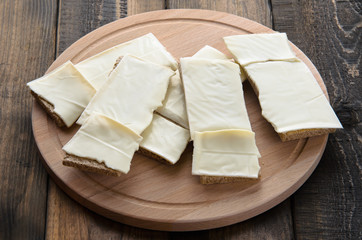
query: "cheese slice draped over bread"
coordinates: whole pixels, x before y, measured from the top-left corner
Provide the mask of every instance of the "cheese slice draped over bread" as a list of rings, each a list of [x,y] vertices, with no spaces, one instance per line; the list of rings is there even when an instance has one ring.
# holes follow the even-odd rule
[[[235,181],[235,178],[258,178],[260,169],[258,159],[260,155],[255,142],[255,136],[251,129],[243,94],[242,83],[240,80],[240,69],[238,65],[232,62],[225,60],[213,60],[197,58],[181,58],[180,60],[185,91],[186,104],[189,122],[191,137],[194,141],[193,166],[192,174],[201,175],[201,182],[206,184],[211,183],[230,182]]]
[[[223,38],[226,45],[228,49],[232,54],[237,62],[242,66],[244,66],[252,63],[269,61],[272,60],[279,60],[296,61],[296,57],[289,44],[286,33],[266,33],[264,34],[251,34],[228,36]]]
[[[244,100],[242,86],[240,79],[240,69],[237,64],[229,61],[221,60],[194,58],[181,58],[180,61],[185,92],[185,96],[191,136],[192,140],[194,137],[194,132],[212,131],[226,129],[240,129],[251,130],[251,126],[248,117]]]
[[[269,62],[252,64],[245,67],[250,79],[255,87],[258,94],[259,101],[262,109],[262,114],[273,126],[276,132],[280,133],[303,129],[328,128],[343,128],[313,75],[307,66],[302,61],[296,62],[273,61]]]
[[[191,57],[195,58],[199,58],[214,59],[227,60],[232,61],[232,59],[229,59],[225,54],[214,48],[208,45],[206,45],[197,52]],[[242,81],[243,81],[247,80],[246,75],[242,69],[241,68],[240,76]]]
[[[83,111],[95,93],[96,91],[83,75],[82,75],[70,61],[68,61],[50,73],[28,83],[27,86],[38,96],[46,101],[54,107],[54,111],[63,121],[67,127],[70,127],[77,119]]]
[[[183,127],[188,129],[188,120],[186,110],[185,99],[183,85],[181,80],[180,75],[178,70],[175,70],[175,75],[171,77],[167,92],[162,106],[157,109],[156,111],[163,116],[173,121]]]
[[[225,54],[214,48],[208,45],[206,45],[202,48],[191,57],[198,58],[216,59],[225,60],[231,60]]]
[[[178,69],[178,64],[176,60],[172,57],[172,55],[163,48],[159,48],[147,53],[140,56],[139,57],[143,59],[163,66],[168,67],[175,71]]]
[[[166,93],[170,77],[174,76],[174,72],[169,68],[143,60],[133,56],[126,55],[112,72],[107,81],[92,99],[79,119],[77,123],[82,124],[93,112],[102,114],[119,122],[131,129],[138,134],[141,134],[150,123],[152,121],[153,111],[161,105]]]
[[[233,129],[226,130],[199,132],[195,133],[194,144],[194,148],[192,170],[192,174],[196,175],[213,176],[237,177],[258,178],[260,168],[258,158],[260,155],[255,143],[255,134],[252,132],[247,130]]]
[[[183,127],[188,129],[188,121],[186,111],[183,86],[180,77],[178,69],[178,64],[171,55],[164,51],[155,50],[151,52],[146,54],[145,54],[140,57],[143,60],[159,64],[169,68],[175,71],[175,75],[171,77],[166,95],[162,105],[156,111],[163,116],[173,121]]]
[[[181,127],[159,115],[154,114],[153,119],[151,123],[142,134],[143,139],[141,143],[140,142],[140,147],[158,156],[172,164],[174,164],[179,160],[181,155],[185,149],[189,141],[190,137],[189,131]]]
[[[186,110],[184,92],[183,85],[181,80],[180,75],[178,70],[176,70],[176,74],[171,78],[170,83],[163,105],[159,108],[157,110],[158,113],[167,118],[188,129],[188,120]],[[195,54],[191,57],[194,58],[218,59],[223,60],[229,60],[226,55],[214,48],[207,45],[201,49]],[[156,58],[151,60],[155,62],[159,54],[152,54]],[[244,74],[242,78],[245,79],[245,75]],[[144,59],[144,56],[141,57]]]
[[[109,73],[112,69],[116,59],[127,54],[130,54],[139,57],[146,54],[152,54],[152,52],[156,50],[163,51],[166,55],[170,55],[164,47],[152,33],[150,33],[143,36],[115,46],[97,54],[84,60],[76,65],[77,69],[85,76],[94,87],[97,91],[105,82]],[[169,58],[170,62],[170,67],[175,67],[175,61],[171,61]],[[165,59],[162,56],[161,60],[165,63]]]
[[[136,150],[138,150],[142,137],[124,125],[112,119],[100,114],[93,113],[85,122],[78,131],[66,145],[64,145],[63,149],[67,154],[78,157],[96,161],[99,163],[104,163],[106,167],[119,171],[126,174],[130,169],[131,161]]]

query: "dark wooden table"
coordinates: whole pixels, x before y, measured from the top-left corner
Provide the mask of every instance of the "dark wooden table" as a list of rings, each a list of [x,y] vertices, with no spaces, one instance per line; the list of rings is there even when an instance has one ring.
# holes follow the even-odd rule
[[[206,239],[362,239],[362,196],[361,192],[362,152],[362,108],[361,104],[362,84],[361,50],[362,46],[362,2],[358,0],[343,1],[329,0],[311,0],[307,1],[291,0],[165,0],[0,0],[0,191],[0,239]],[[40,161],[40,157],[32,135],[31,122],[32,99],[25,84],[29,81],[43,75],[54,59],[76,40],[91,31],[114,20],[138,13],[155,10],[174,8],[196,8],[218,10],[249,18],[281,32],[286,32],[290,40],[300,48],[313,62],[322,76],[328,89],[331,103],[343,125],[344,129],[330,135],[325,152],[315,172],[297,192],[285,201],[274,208],[247,221],[222,228],[195,232],[163,232],[140,229],[115,222],[94,213],[72,200],[59,189],[49,177]]]

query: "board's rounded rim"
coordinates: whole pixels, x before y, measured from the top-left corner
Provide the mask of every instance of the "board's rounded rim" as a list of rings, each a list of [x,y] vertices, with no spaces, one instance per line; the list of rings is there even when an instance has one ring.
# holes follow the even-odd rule
[[[225,215],[214,218],[200,218],[195,220],[181,219],[169,222],[155,218],[122,213],[115,213],[109,208],[100,206],[89,199],[81,195],[77,190],[70,187],[48,164],[46,160],[46,154],[44,151],[44,145],[40,142],[39,138],[42,133],[37,131],[38,126],[34,120],[38,106],[34,102],[32,113],[32,124],[34,137],[42,157],[42,161],[46,169],[57,184],[70,196],[81,204],[105,217],[124,223],[135,226],[154,230],[175,231],[185,231],[202,230],[225,226],[245,220],[260,214],[282,202],[295,192],[310,176],[318,164],[322,156],[328,139],[328,135],[312,138],[308,138],[306,144],[313,144],[316,140],[319,146],[315,151],[314,159],[307,160],[308,166],[303,166],[304,170],[300,175],[297,181],[292,182],[288,187],[263,203],[261,209],[258,205],[248,210],[248,214],[239,211],[232,214]],[[273,32],[273,30],[265,26],[251,20],[231,14],[227,13],[208,10],[182,9],[176,9],[172,10],[162,10],[143,13],[117,20],[108,24],[89,33],[74,43],[63,52],[49,68],[48,72],[55,68],[59,64],[69,60],[73,47],[95,38],[101,30],[110,31],[121,23],[128,27],[134,24],[138,24],[137,19],[141,16],[142,18],[157,19],[160,11],[169,15],[161,19],[173,18],[179,15],[183,16],[187,15],[196,19],[216,20],[214,14],[225,17],[231,17],[238,21],[245,21],[249,24],[264,28],[266,30],[261,32]],[[297,48],[303,59],[312,70],[317,73],[319,78],[322,89],[326,94],[326,89],[322,79],[315,67],[305,55]],[[287,170],[294,172],[295,165],[291,165]],[[186,19],[188,17],[181,17]]]

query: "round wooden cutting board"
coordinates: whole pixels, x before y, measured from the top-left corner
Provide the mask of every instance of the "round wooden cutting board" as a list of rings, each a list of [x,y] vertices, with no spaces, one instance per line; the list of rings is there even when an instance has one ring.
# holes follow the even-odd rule
[[[259,160],[261,167],[261,177],[258,181],[242,183],[203,185],[199,183],[199,177],[191,175],[192,153],[191,143],[177,164],[173,166],[165,165],[136,153],[133,159],[130,172],[120,177],[111,177],[85,172],[61,165],[64,154],[61,147],[77,132],[78,126],[67,129],[59,129],[36,102],[34,104],[32,119],[34,136],[44,161],[44,165],[56,183],[70,196],[86,207],[102,215],[120,222],[139,227],[157,230],[178,231],[200,230],[220,227],[242,221],[262,213],[283,201],[298,189],[312,173],[319,161],[326,145],[328,135],[283,143],[268,122],[263,119],[258,101],[249,83],[244,83],[245,99],[252,127],[256,134],[256,141],[262,156]],[[110,47],[143,35],[152,32],[176,59],[192,55],[206,44],[218,49],[230,56],[221,38],[229,35],[274,32],[268,28],[250,20],[226,13],[203,10],[165,10],[136,15],[113,22],[90,33],[69,47],[49,68],[48,73],[68,60],[76,63]],[[318,72],[310,61],[299,49],[292,45],[294,51],[310,68],[325,93],[326,89]]]

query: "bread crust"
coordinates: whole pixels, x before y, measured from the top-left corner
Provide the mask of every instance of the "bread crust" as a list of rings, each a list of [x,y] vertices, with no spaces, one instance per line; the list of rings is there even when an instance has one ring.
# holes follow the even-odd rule
[[[305,129],[290,131],[282,133],[278,133],[279,136],[283,142],[288,141],[294,140],[311,137],[322,135],[326,134],[333,133],[337,130],[336,129],[330,128],[323,129],[319,128],[315,129]]]
[[[205,185],[214,184],[226,183],[245,182],[255,182],[260,180],[260,178],[255,179],[253,178],[236,177],[220,176],[211,176],[201,175],[200,178],[200,183]]]
[[[84,158],[68,154],[66,154],[66,156],[63,161],[63,165],[77,168],[83,171],[93,172],[107,175],[112,176],[121,176],[123,173],[117,170],[112,169],[107,167],[104,163],[100,163],[97,161],[92,159]]]
[[[138,152],[147,157],[149,157],[154,159],[162,163],[169,165],[175,165],[166,159],[146,149],[140,146],[139,150],[138,151]]]
[[[333,128],[315,128],[313,129],[303,129],[295,130],[281,133],[277,133],[283,142],[295,140],[305,138],[317,136],[326,134],[333,133],[337,130]],[[248,80],[254,91],[258,97],[259,93],[258,89],[253,82],[254,81],[251,81],[249,76],[248,75]]]
[[[54,105],[49,102],[37,94],[33,91],[29,91],[32,95],[41,106],[47,113],[55,122],[58,127],[65,127],[66,125],[59,115],[54,112]]]

